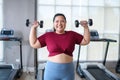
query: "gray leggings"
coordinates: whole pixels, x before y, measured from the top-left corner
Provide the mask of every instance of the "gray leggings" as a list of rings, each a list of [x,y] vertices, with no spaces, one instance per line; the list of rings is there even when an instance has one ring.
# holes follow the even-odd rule
[[[48,61],[45,67],[44,78],[44,80],[74,80],[74,67],[73,62],[69,63],[56,63]]]

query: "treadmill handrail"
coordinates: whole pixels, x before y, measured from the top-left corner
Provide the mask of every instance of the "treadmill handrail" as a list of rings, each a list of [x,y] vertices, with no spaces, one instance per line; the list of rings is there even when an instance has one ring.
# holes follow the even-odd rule
[[[103,61],[103,65],[105,65],[108,52],[109,44],[111,42],[117,42],[117,40],[106,38],[102,38],[94,39],[94,38],[89,41],[100,42],[107,42],[106,48],[105,51],[105,55]]]
[[[20,74],[21,74],[23,70],[23,66],[22,55],[22,38],[20,37],[0,37],[0,41],[17,41],[21,44],[19,44],[20,48],[20,68],[19,71],[20,69]]]
[[[89,40],[92,41],[96,41],[101,42],[99,41],[104,42],[117,42],[117,40],[106,38],[100,38],[96,39],[98,38],[94,39],[95,38]]]
[[[88,71],[88,70],[86,70],[88,68],[84,66],[82,66],[82,69],[81,66],[79,65],[80,67],[77,68],[81,68],[81,69],[79,69],[79,71],[78,72],[80,76],[82,76],[87,79],[86,80],[97,80],[93,77],[93,75],[90,74]],[[116,40],[113,40],[113,39],[101,38],[101,39],[91,39],[91,41],[95,41],[95,42],[107,42],[107,45],[106,44],[105,57],[104,57],[103,65],[105,65],[106,62],[107,52],[108,52],[108,47],[109,47],[109,44],[110,42],[118,42]],[[103,68],[101,67],[100,68],[102,68],[102,70],[103,70],[108,73],[105,73],[109,78],[113,80],[120,80],[119,77],[116,76],[108,70],[105,68],[105,66],[103,66]],[[80,55],[80,50],[78,54],[78,58],[79,58],[79,55]],[[95,74],[97,73],[94,70]],[[91,66],[96,67],[94,65]],[[101,75],[98,75],[102,77]],[[103,80],[103,79],[100,79],[100,80]],[[78,69],[76,69],[77,71]],[[79,63],[77,64],[78,65]],[[79,60],[79,59],[78,59]],[[79,62],[79,61],[78,61]],[[90,64],[91,64],[91,63]],[[83,68],[84,67],[84,68]],[[85,68],[86,68],[86,69]],[[91,68],[92,69],[92,68]],[[104,72],[103,72],[104,73]],[[105,79],[104,80],[105,80]]]

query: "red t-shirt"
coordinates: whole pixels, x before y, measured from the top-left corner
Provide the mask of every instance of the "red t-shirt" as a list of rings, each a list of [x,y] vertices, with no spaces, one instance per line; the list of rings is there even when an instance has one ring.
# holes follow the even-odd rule
[[[39,41],[41,45],[41,47],[47,46],[47,48],[49,52],[49,56],[54,56],[58,54],[64,53],[70,56],[73,56],[73,54],[72,54],[74,50],[75,44],[80,44],[83,38],[83,36],[82,35],[77,33],[73,31],[67,31],[63,34],[58,34],[54,32],[48,32],[44,34],[39,37],[38,38]]]

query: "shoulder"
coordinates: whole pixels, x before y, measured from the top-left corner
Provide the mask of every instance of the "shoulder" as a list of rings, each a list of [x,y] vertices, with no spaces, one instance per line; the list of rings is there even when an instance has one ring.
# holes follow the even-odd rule
[[[71,30],[72,31],[66,31],[67,33],[72,34],[77,34],[82,35],[76,32]]]
[[[53,35],[55,33],[53,32],[47,32],[42,35],[47,35],[45,36],[49,35]]]
[[[43,38],[45,38],[53,34],[52,32],[47,32],[42,34],[37,38],[45,37]]]
[[[77,32],[73,31],[67,31],[68,33],[69,34],[75,38],[78,37],[83,37],[83,35]]]

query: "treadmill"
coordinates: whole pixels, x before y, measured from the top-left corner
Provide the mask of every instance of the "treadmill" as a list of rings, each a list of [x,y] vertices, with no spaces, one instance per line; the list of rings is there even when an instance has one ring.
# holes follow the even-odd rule
[[[95,62],[97,63],[93,62],[94,63],[90,62],[79,63],[80,52],[80,48],[81,48],[79,45],[78,57],[77,62],[76,71],[81,78],[85,78],[87,80],[120,80],[120,78],[107,69],[105,66],[107,54],[110,41],[111,42],[116,42],[116,40],[109,39],[105,38],[91,38],[91,41],[102,42],[107,42],[106,51],[105,52],[105,56],[103,62],[104,63],[99,63]]]
[[[15,37],[6,37],[0,36],[0,41],[17,41],[21,44],[19,45],[20,47],[20,64],[7,64],[4,62],[0,62],[0,80],[15,80],[21,76],[23,71],[22,58],[22,42],[21,38]]]
[[[17,69],[13,69],[12,63],[11,65],[2,65],[4,64],[0,65],[0,80],[15,80],[16,77],[15,76],[17,73]]]

